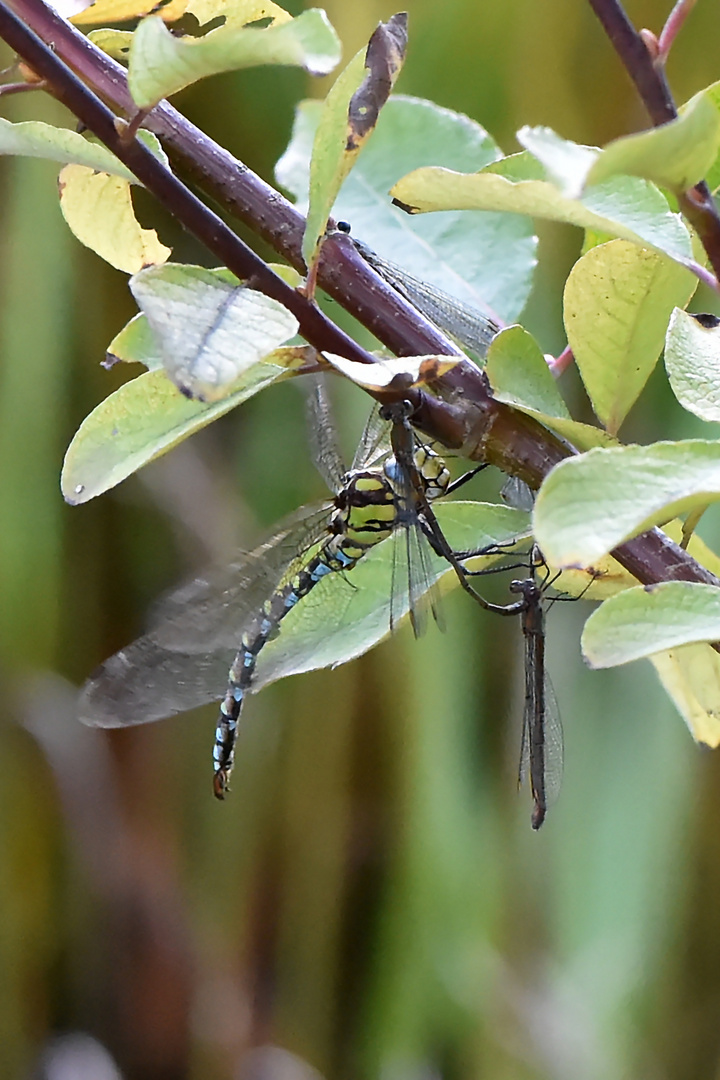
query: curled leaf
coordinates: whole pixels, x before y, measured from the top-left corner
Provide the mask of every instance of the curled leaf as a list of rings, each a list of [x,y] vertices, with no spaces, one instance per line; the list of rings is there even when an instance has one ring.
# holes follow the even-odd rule
[[[428,384],[438,378],[457,364],[460,357],[434,355],[413,357],[383,358],[372,364],[367,364],[351,361],[341,356],[329,353],[323,353],[327,360],[339,371],[358,385],[364,388],[380,390],[389,388],[393,385],[399,389]]]

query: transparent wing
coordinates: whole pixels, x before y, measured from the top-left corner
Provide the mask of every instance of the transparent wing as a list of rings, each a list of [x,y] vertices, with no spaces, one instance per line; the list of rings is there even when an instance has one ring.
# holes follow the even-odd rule
[[[323,505],[293,516],[264,544],[234,564],[189,583],[159,603],[153,629],[104,663],[85,684],[80,701],[80,715],[85,722],[106,728],[151,722],[220,699],[225,692],[229,667],[234,658],[242,632],[280,581],[291,575],[298,561],[288,562],[298,549],[298,535],[306,543],[322,534],[329,509]],[[407,575],[396,596],[392,591],[396,544],[405,540],[397,530],[389,539],[373,548],[348,574],[329,573],[283,620],[280,633],[261,650],[252,686],[254,693],[277,679],[308,670],[344,663],[366,652],[389,634],[391,602],[396,623],[408,612]],[[480,504],[454,502],[435,508],[444,530],[460,545],[487,530],[487,508]],[[428,550],[429,580],[435,581],[449,572],[447,561]]]
[[[536,827],[543,822],[544,812],[554,804],[561,788],[564,765],[564,743],[562,725],[555,692],[549,677],[545,672],[543,709],[538,712],[535,702],[526,697],[518,778],[519,787],[529,780],[537,806],[541,807],[541,819]]]
[[[244,632],[266,600],[286,575],[291,574],[306,550],[324,536],[330,507],[328,503],[306,508],[288,518],[272,536],[252,552],[242,556],[230,566],[212,570],[174,591],[156,606],[150,631],[103,663],[84,686],[80,700],[80,719],[105,728],[154,721],[221,698],[226,688],[228,671]]]
[[[549,677],[546,672],[545,679],[545,791],[548,808],[556,801],[561,788],[564,766],[564,739],[561,719],[554,689]]]
[[[324,376],[309,376],[305,381],[307,391],[307,416],[308,436],[314,463],[323,479],[333,493],[337,493],[342,486],[345,473],[330,402]]]
[[[427,611],[431,612],[440,625],[439,595],[433,586],[434,579],[430,569],[434,552],[421,526],[428,516],[434,516],[425,494],[424,482],[415,463],[415,451],[418,444],[417,436],[408,424],[402,403],[393,413],[393,406],[385,407],[385,414],[392,416],[391,441],[395,462],[393,482],[397,495],[397,527],[396,562],[393,576],[391,602],[391,627],[396,625],[395,609],[402,606],[401,597],[406,596],[414,632],[417,638],[425,631]]]
[[[270,536],[249,553],[239,553],[238,558],[228,565],[208,568],[206,572],[169,593],[154,606],[149,619],[149,636],[162,647],[191,654],[236,646],[245,627],[285,576],[292,573],[307,551],[324,536],[332,507],[329,502],[304,507],[284,519]]]
[[[284,618],[280,634],[266,645],[259,656],[253,683],[253,692],[282,677],[321,667],[336,666],[363,654],[389,634],[392,619],[396,627],[409,610],[408,577],[404,573],[397,590],[393,591],[393,579],[397,572],[396,548],[404,545],[404,536],[397,529],[390,538],[374,546],[348,574],[330,573]],[[448,562],[430,552],[429,578],[433,581],[448,572]]]
[[[108,659],[84,685],[79,700],[79,717],[84,723],[107,728],[135,725],[165,718],[221,698],[226,688],[229,669],[237,648],[218,649],[199,655],[190,656],[163,648],[146,635]]]
[[[390,424],[380,416],[380,405],[375,405],[370,413],[354,456],[352,466],[353,470],[371,467],[391,452],[390,437]]]
[[[412,276],[401,267],[382,258],[365,244],[353,238],[355,246],[370,265],[427,318],[434,322],[442,331],[454,338],[465,348],[484,358],[493,339],[501,328],[490,316],[461,302],[449,294]]]
[[[514,508],[529,512],[532,512],[534,506],[535,494],[524,481],[515,476],[508,476],[501,490],[501,497],[506,504]]]
[[[421,637],[427,627],[428,612],[432,614],[440,629],[444,629],[439,591],[435,585],[437,574],[432,567],[438,560],[416,519],[401,522],[396,532],[390,602],[390,628],[394,631],[401,620],[408,612],[415,637]]]

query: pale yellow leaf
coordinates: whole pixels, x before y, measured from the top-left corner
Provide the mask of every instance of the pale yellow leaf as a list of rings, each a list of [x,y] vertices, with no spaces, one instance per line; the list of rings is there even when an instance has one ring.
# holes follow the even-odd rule
[[[155,231],[142,229],[135,216],[130,195],[130,184],[121,178],[104,173],[98,173],[84,166],[68,165],[61,171],[59,179],[61,209],[67,223],[77,238],[117,269],[132,275],[145,267],[164,263],[172,252],[159,241]]]

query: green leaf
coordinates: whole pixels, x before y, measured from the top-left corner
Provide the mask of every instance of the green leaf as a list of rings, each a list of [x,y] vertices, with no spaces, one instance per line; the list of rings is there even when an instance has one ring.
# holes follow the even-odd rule
[[[412,218],[392,207],[387,192],[400,175],[421,165],[442,159],[454,168],[476,170],[498,158],[500,151],[485,130],[467,117],[422,100],[394,94],[383,108],[373,135],[339,193],[333,212],[334,217],[350,221],[355,234],[380,254],[425,281],[478,308],[488,308],[507,321],[515,320],[525,305],[532,283],[536,245],[531,222],[515,214],[445,213]],[[298,109],[291,143],[275,169],[278,182],[295,195],[303,212],[307,206],[310,154],[321,107],[319,102],[304,102]]]
[[[554,418],[570,419],[570,415],[546,360],[533,336],[519,325],[502,330],[494,339],[488,351],[486,369],[495,397],[512,405],[520,404]]]
[[[391,17],[387,24],[381,22],[372,35],[367,48],[356,55],[332,87],[324,102],[315,135],[310,166],[309,206],[303,244],[303,255],[307,266],[311,267],[316,260],[321,240],[325,234],[329,215],[341,186],[355,163],[363,147],[374,130],[380,113],[402,68],[407,42],[407,15],[402,13]]]
[[[564,320],[569,343],[596,415],[611,434],[615,434],[643,389],[662,351],[669,318],[674,306],[686,307],[695,290],[698,281],[689,271],[671,260],[623,240],[614,240],[591,249],[576,262],[567,279],[564,294]]]
[[[720,114],[705,93],[700,93],[689,102],[678,118],[650,130],[617,139],[606,146],[587,175],[586,182],[588,186],[600,182],[617,173],[642,177],[677,192],[685,191],[701,181],[714,163],[720,149]]]
[[[142,109],[150,108],[160,100],[207,76],[222,72],[263,65],[300,66],[315,76],[326,74],[335,67],[340,57],[340,43],[324,12],[319,9],[310,9],[291,21],[261,29],[253,27],[221,27],[200,38],[176,38],[167,28],[159,15],[144,19],[135,32],[129,56],[128,83],[134,102]]]
[[[266,645],[260,654],[253,683],[254,692],[281,677],[317,668],[344,663],[364,653],[388,635],[394,564],[394,546],[405,538],[397,534],[373,547],[353,569],[347,579],[341,574],[328,574],[314,589],[311,596],[291,610],[284,620],[281,634]],[[459,501],[435,504],[434,509],[447,540],[456,551],[505,543],[528,534],[527,514],[502,505]],[[427,584],[441,580],[443,590],[455,587],[457,579],[445,560],[429,552]],[[490,567],[504,556],[484,556],[483,565]],[[407,612],[406,596],[404,606],[393,608],[393,614]]]
[[[720,640],[720,589],[706,584],[676,581],[670,581],[651,586],[628,589],[605,601],[587,620],[583,632],[581,645],[586,662],[593,668],[613,667],[687,644]]]
[[[453,171],[449,168],[420,168],[407,175],[393,187],[391,194],[414,213],[453,210],[507,211],[570,224],[602,232],[664,253],[684,265],[692,264],[692,247],[689,233],[679,216],[671,211],[667,200],[655,186],[648,182],[634,177],[615,177],[586,190],[580,198],[568,197],[547,175],[539,162],[527,154],[507,158],[507,176],[497,164],[472,174]]]
[[[310,165],[310,195],[303,241],[303,255],[306,265],[310,268],[315,258],[319,242],[325,233],[329,215],[343,181],[350,171],[358,154],[349,155],[346,150],[347,115],[349,102],[363,80],[365,73],[365,48],[359,50],[336,80],[322,104],[314,139]]]
[[[702,504],[720,500],[720,444],[712,441],[688,440],[677,442],[662,442],[650,445],[592,449],[585,454],[563,461],[550,472],[539,491],[534,510],[534,530],[537,541],[549,563],[558,567],[588,565],[623,542],[655,525]]]
[[[603,430],[572,420],[545,358],[533,337],[520,326],[506,328],[495,337],[488,351],[486,370],[495,398],[533,417],[582,450],[615,442]]]
[[[266,356],[296,333],[299,324],[289,310],[272,298],[239,284],[229,271],[172,264],[137,273],[130,281],[131,291],[146,316],[163,356],[165,369],[175,384],[187,395],[208,400],[216,400],[235,389],[235,381]]]
[[[108,366],[114,362],[141,363],[150,371],[160,370],[163,366],[163,360],[156,340],[146,317],[143,313],[139,313],[131,319],[121,331],[113,339],[106,350],[106,361]]]
[[[85,166],[70,164],[62,169],[59,177],[60,205],[63,216],[76,238],[115,268],[129,274],[134,274],[146,267],[166,262],[172,251],[160,242],[155,230],[144,230],[136,219],[131,199],[130,184],[126,179],[93,170]]]
[[[671,386],[681,406],[705,421],[720,422],[720,324],[713,316],[709,321],[716,325],[704,325],[699,319],[678,308],[672,314],[668,328],[665,345],[665,365]]]
[[[703,90],[697,95],[689,100],[680,110],[681,113],[692,105],[697,97],[702,97],[711,104],[720,116],[720,81],[712,84]],[[705,179],[709,187],[712,194],[716,194],[720,186],[720,148],[714,160],[705,173]]]
[[[38,121],[14,123],[0,117],[0,155],[13,155],[43,158],[63,163],[72,163],[86,166],[91,169],[122,177],[132,182],[137,182],[133,174],[104,146],[90,141],[75,131],[57,127]]]
[[[84,503],[113,487],[140,468],[173,448],[178,443],[273,383],[289,377],[307,361],[307,348],[289,348],[272,354],[279,363],[273,363],[271,357],[247,370],[231,395],[216,403],[208,403],[189,399],[180,394],[163,369],[150,371],[125,384],[107,398],[84,420],[70,444],[64,462],[61,485],[65,500],[72,505]]]

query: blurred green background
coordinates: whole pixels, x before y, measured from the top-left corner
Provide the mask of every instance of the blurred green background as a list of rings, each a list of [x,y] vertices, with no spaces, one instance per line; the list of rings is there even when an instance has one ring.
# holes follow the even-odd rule
[[[210,795],[213,708],[144,728],[109,734],[82,728],[74,718],[74,689],[103,658],[138,634],[152,598],[205,561],[253,540],[282,513],[323,493],[307,459],[300,397],[292,386],[273,389],[90,505],[71,509],[61,501],[58,478],[65,447],[84,415],[124,377],[98,367],[108,341],[134,311],[124,278],[79,246],[60,220],[52,165],[4,159],[0,169],[0,1076],[149,1080],[331,1080],[595,1080],[720,1077],[720,915],[714,885],[720,878],[720,756],[697,749],[646,663],[596,675],[584,669],[577,644],[586,605],[557,605],[549,615],[550,667],[565,724],[564,791],[539,835],[531,833],[529,798],[515,790],[522,684],[519,627],[486,617],[457,594],[448,599],[447,630],[414,642],[408,630],[348,667],[295,678],[265,690],[247,708],[231,798],[221,806]],[[586,3],[526,0],[410,0],[410,52],[398,89],[470,114],[509,152],[521,124],[547,124],[571,139],[597,144],[647,124],[629,81]],[[294,71],[263,70],[211,80],[179,97],[177,105],[267,179],[289,136],[295,100],[325,90]],[[577,230],[541,228],[540,268],[525,322],[549,352],[562,349],[561,287],[582,241]],[[698,3],[668,64],[678,102],[720,76],[720,21],[715,3]],[[701,427],[675,406],[658,370],[628,422],[626,439],[699,435]],[[393,8],[384,2],[326,5],[350,57]],[[38,93],[2,100],[4,117],[69,122],[61,109]],[[200,254],[146,201],[141,211],[182,259]],[[635,24],[660,30],[670,3],[635,0],[626,7]],[[341,423],[351,445],[365,403],[348,400]],[[710,514],[699,531],[720,548],[720,518]],[[567,396],[579,398],[571,372]]]

